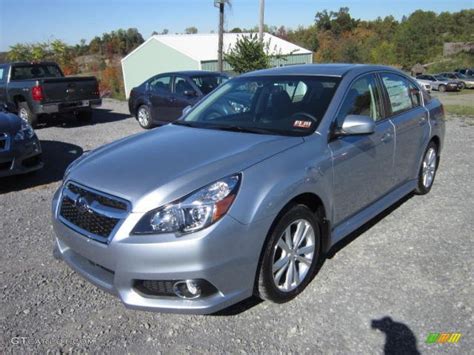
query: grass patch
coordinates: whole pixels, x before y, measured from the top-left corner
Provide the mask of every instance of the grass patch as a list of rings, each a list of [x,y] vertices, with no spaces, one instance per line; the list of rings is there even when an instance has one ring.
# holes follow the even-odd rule
[[[447,113],[452,115],[465,116],[474,116],[474,107],[461,105],[445,105],[444,107]]]
[[[474,126],[474,107],[470,106],[458,105],[444,105],[445,110],[448,115],[448,120],[450,116],[451,117],[456,118],[460,118],[462,122],[470,126]]]

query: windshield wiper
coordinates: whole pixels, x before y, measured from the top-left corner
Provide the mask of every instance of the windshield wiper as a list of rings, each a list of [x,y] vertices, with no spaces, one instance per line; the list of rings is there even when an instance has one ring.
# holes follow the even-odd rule
[[[242,132],[246,133],[265,134],[279,134],[271,130],[261,128],[245,127],[234,125],[230,125],[228,126],[209,126],[209,128],[226,131]]]
[[[172,122],[172,124],[196,128],[197,127],[202,127],[191,122],[181,120],[177,120],[177,121]]]

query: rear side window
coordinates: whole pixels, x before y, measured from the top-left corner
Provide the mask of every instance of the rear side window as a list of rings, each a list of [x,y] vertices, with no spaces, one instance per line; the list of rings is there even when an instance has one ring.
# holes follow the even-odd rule
[[[171,77],[169,76],[166,76],[162,77],[158,77],[154,78],[149,81],[149,89],[153,91],[158,91],[166,93],[170,93],[171,91],[170,82],[171,84]]]
[[[381,75],[383,83],[387,92],[389,100],[389,106],[390,110],[393,115],[406,111],[421,105],[420,91],[414,84],[399,75],[387,73],[382,73]]]
[[[380,96],[374,75],[370,74],[356,80],[351,86],[344,100],[341,108],[337,117],[337,121],[338,127],[341,127],[346,116],[351,115],[362,115],[371,117],[375,121],[380,120],[382,116],[380,108]]]
[[[43,78],[57,78],[64,77],[60,70],[56,65],[33,64],[31,65],[17,65],[12,67],[11,80],[23,80]]]

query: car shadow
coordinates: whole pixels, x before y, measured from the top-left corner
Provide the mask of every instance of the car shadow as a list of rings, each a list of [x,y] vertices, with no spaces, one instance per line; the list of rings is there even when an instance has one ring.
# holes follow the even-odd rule
[[[31,173],[0,178],[0,194],[14,191],[18,191],[38,186],[47,184],[61,180],[68,165],[77,158],[82,155],[83,151],[81,147],[69,143],[45,140],[41,140],[42,154],[44,165],[42,169]]]
[[[123,120],[132,118],[131,114],[125,114],[116,112],[109,109],[104,109],[101,108],[93,110],[93,116],[91,122],[79,122],[73,113],[68,113],[57,115],[46,116],[42,116],[39,121],[35,128],[37,130],[44,128],[52,127],[73,128],[84,126],[97,125],[120,121]]]
[[[413,197],[414,193],[410,193],[392,205],[369,221],[344,238],[344,239],[332,246],[330,250],[326,253],[325,257],[330,259],[334,257],[338,252],[351,243],[361,235],[369,230],[383,219],[389,215]]]
[[[337,252],[338,252],[348,245],[357,238],[401,206],[413,197],[413,193],[407,195],[385,210],[368,222],[350,234],[341,241],[334,245],[326,254],[317,265],[315,274],[312,279],[314,279],[324,264],[326,259],[329,259],[335,256]],[[240,302],[225,309],[212,314],[212,316],[233,316],[244,312],[263,302],[260,298],[253,296]]]
[[[400,322],[396,322],[390,317],[387,316],[380,319],[373,319],[371,322],[371,328],[376,329],[384,333],[386,338],[384,348],[384,355],[400,354],[415,355],[420,353],[417,347],[417,340],[412,330],[406,325]]]

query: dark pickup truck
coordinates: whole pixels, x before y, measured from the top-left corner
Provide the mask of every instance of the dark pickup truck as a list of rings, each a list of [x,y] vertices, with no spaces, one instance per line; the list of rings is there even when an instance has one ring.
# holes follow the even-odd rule
[[[53,62],[30,63],[26,62],[14,62],[16,63],[0,64],[0,104],[6,104],[10,111],[14,112],[34,126],[40,116],[50,114],[59,114],[72,111],[80,121],[90,121],[92,117],[92,107],[100,106],[101,102],[97,79],[93,77],[65,77],[58,65]]]

